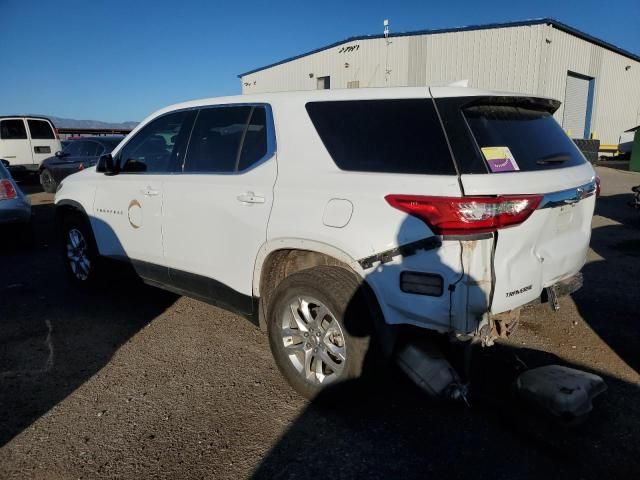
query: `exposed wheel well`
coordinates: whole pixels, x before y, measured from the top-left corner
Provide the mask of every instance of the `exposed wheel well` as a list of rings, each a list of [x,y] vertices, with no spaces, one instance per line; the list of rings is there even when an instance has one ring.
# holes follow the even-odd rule
[[[357,274],[345,263],[335,258],[325,254],[313,251],[294,249],[284,249],[275,251],[270,253],[262,264],[259,287],[260,297],[259,321],[261,329],[266,329],[267,310],[271,300],[274,290],[284,279],[292,274],[300,271],[318,266],[333,266],[343,268],[351,272],[355,275]]]
[[[375,294],[367,282],[363,279],[347,264],[329,255],[318,252],[298,249],[282,249],[270,253],[262,265],[259,289],[260,298],[259,305],[259,323],[261,329],[266,330],[268,309],[273,293],[282,280],[296,272],[319,266],[331,266],[345,269],[356,276],[361,285],[361,290],[367,299],[367,303],[373,320],[381,338],[385,352],[391,352],[395,338],[395,332],[391,332],[392,328],[384,323],[384,317]]]

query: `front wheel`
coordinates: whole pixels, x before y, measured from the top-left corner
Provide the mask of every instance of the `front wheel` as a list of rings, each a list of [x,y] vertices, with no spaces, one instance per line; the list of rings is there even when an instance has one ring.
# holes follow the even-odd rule
[[[40,182],[44,191],[48,193],[56,193],[57,183],[52,174],[48,169],[44,169],[40,174]]]
[[[307,398],[313,398],[328,385],[359,377],[363,374],[365,359],[369,350],[372,324],[359,282],[355,275],[341,268],[321,266],[298,272],[284,279],[277,287],[268,311],[268,328],[271,350],[279,370],[296,391]]]
[[[65,268],[71,281],[78,286],[85,287],[89,287],[95,283],[98,271],[98,263],[99,259],[93,235],[87,221],[78,215],[69,215],[64,219],[61,231],[62,235],[61,242],[62,255]]]

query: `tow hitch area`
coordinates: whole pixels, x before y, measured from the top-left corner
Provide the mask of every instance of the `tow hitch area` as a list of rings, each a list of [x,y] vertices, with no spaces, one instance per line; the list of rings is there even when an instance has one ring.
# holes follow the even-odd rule
[[[593,398],[606,391],[607,387],[602,378],[590,373],[558,365],[550,365],[529,369],[516,354],[501,355],[493,349],[479,347],[479,342],[462,345],[458,342],[453,348],[441,347],[439,343],[430,338],[413,337],[397,350],[396,362],[402,371],[426,394],[435,400],[463,402],[469,406],[469,401],[490,404],[509,404],[520,401],[565,422],[582,419],[593,409]],[[453,365],[459,365],[464,372],[456,370]],[[474,352],[476,348],[481,348],[481,352]]]
[[[583,278],[582,273],[578,273],[573,276],[559,282],[545,289],[539,298],[529,303],[529,305],[533,305],[543,303],[548,303],[553,311],[557,311],[560,309],[559,298],[565,296],[572,294],[583,286]]]

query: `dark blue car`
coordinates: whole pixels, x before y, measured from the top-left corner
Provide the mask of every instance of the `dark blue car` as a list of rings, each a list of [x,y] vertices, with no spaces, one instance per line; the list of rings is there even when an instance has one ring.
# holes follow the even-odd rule
[[[95,165],[101,156],[110,153],[121,142],[124,137],[120,136],[103,136],[101,137],[85,137],[72,141],[60,152],[56,152],[55,156],[45,159],[42,163],[39,170],[40,178],[40,182],[44,190],[49,193],[55,193],[58,185],[65,177],[81,170]]]

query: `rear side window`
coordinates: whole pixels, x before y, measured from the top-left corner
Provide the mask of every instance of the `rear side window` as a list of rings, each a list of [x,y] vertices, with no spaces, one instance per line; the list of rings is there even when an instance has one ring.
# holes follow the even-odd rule
[[[455,169],[442,128],[431,99],[398,99],[396,100],[378,100],[313,102],[307,103],[306,109],[321,139],[337,166],[342,170],[357,171],[421,174],[455,174]]]
[[[45,121],[41,120],[35,120],[29,119],[27,121],[31,135],[31,139],[55,139],[55,135],[49,123]]]
[[[9,120],[0,120],[0,139],[26,139],[27,137],[26,130],[23,119],[13,119]]]
[[[566,135],[560,126],[549,112],[519,106],[497,105],[479,105],[463,109],[464,115],[490,172],[511,171],[515,170],[526,171],[533,171],[574,166],[582,164],[586,161],[573,141]]]

